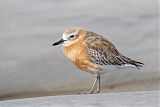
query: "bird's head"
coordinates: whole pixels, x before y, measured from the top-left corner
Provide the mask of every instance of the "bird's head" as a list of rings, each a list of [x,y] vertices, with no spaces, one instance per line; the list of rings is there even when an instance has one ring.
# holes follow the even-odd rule
[[[63,34],[61,39],[53,44],[52,46],[54,46],[62,44],[62,46],[69,46],[78,42],[82,40],[85,36],[86,31],[82,28],[71,28],[73,29],[69,29],[65,30]]]

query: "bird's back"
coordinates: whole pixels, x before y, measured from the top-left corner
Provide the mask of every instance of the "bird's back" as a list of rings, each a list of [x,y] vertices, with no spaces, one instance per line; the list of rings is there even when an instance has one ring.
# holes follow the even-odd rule
[[[99,65],[105,66],[108,65],[125,66],[131,66],[129,65],[133,66],[138,67],[136,68],[142,67],[143,63],[133,60],[132,59],[125,56],[121,54],[111,42],[105,38],[98,34],[93,32],[87,31],[86,33],[86,37],[84,38],[84,42],[91,58],[93,62]]]

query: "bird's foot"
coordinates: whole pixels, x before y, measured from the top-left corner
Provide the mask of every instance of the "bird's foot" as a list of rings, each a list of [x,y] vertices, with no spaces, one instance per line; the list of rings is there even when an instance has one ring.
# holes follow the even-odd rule
[[[96,94],[100,93],[100,90],[97,90],[93,93]]]
[[[94,94],[94,92],[92,91],[88,91],[90,92],[84,92],[80,93],[82,92],[76,94]]]

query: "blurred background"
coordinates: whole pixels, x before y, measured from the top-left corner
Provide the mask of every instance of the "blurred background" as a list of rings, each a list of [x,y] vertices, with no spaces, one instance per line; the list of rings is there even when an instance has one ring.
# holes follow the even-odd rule
[[[158,1],[154,0],[1,0],[0,3],[0,100],[18,98],[54,95],[75,94],[76,92],[87,91],[91,88],[95,76],[79,70],[65,58],[61,50],[61,47],[51,47],[52,43],[60,39],[64,30],[68,28],[77,27],[81,27],[98,33],[109,39],[117,48],[121,53],[145,64],[141,70],[135,69],[128,69],[117,72],[111,72],[102,76],[102,92],[111,92],[134,91],[141,91],[158,90],[159,86],[159,75],[158,38]]]

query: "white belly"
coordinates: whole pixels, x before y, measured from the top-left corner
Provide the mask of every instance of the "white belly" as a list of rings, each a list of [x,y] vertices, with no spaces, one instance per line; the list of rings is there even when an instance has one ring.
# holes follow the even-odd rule
[[[121,66],[117,65],[107,65],[103,66],[103,73],[109,72],[112,71],[116,71],[129,68],[136,68],[136,66],[129,64],[125,64]]]

